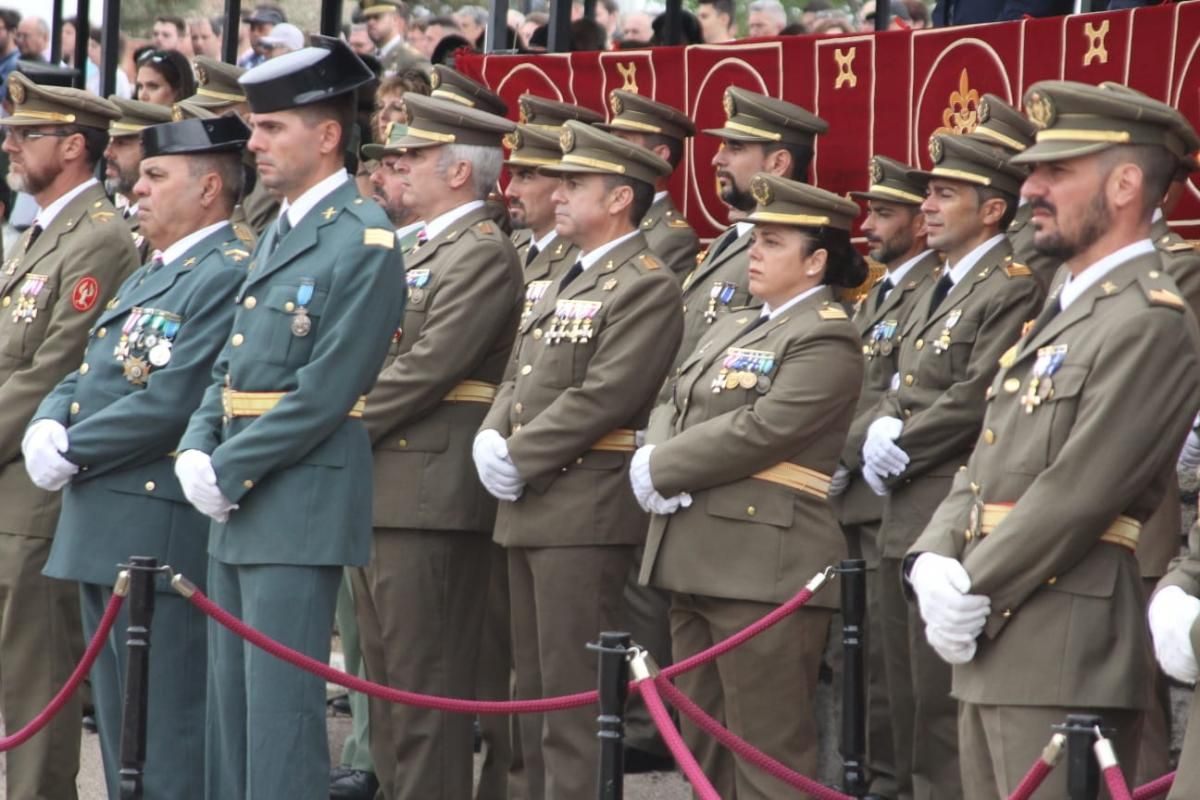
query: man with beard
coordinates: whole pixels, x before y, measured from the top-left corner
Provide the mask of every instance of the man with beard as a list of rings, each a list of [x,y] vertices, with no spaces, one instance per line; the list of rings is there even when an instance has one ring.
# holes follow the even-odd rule
[[[926,637],[953,668],[953,692],[960,705],[958,728],[965,798],[1008,796],[1066,714],[1100,714],[1121,763],[1135,764],[1142,716],[1151,694],[1142,587],[1135,553],[1142,525],[1160,504],[1168,473],[1194,414],[1200,379],[1200,332],[1150,240],[1151,217],[1181,161],[1200,148],[1200,138],[1177,111],[1160,102],[1068,81],[1043,81],[1030,86],[1023,101],[1028,115],[1040,127],[1035,144],[1012,160],[1034,167],[1021,190],[1031,208],[1037,249],[1061,261],[1070,275],[1021,340],[1001,358],[975,450],[926,529],[905,557],[905,569],[924,621]],[[1151,605],[1150,626],[1167,672],[1185,678],[1172,654],[1186,644],[1195,613],[1159,596]],[[1065,797],[1067,774],[1052,773],[1037,796]]]
[[[70,371],[78,368],[91,326],[109,296],[138,262],[130,234],[92,173],[106,146],[108,124],[122,115],[119,109],[108,101],[77,89],[41,87],[18,71],[7,82],[14,113],[0,120],[5,132],[3,147],[10,159],[9,186],[32,195],[41,210],[0,270],[0,433],[0,607],[0,712],[8,729],[16,731],[41,711],[65,682],[80,657],[83,646],[77,585],[42,576],[59,513],[59,496],[34,486],[26,472],[20,451],[21,436],[43,397]],[[7,798],[75,798],[79,756],[81,709],[74,697],[43,732],[7,755]]]
[[[396,230],[397,244],[406,258],[417,244],[420,232],[425,223],[416,217],[416,213],[403,202],[402,174],[398,167],[401,148],[398,143],[408,135],[408,126],[398,123],[389,123],[386,144],[365,144],[362,149],[364,158],[378,161],[378,167],[371,173],[370,180],[373,191],[372,198],[383,208]]]
[[[867,202],[867,215],[861,229],[871,248],[869,256],[885,265],[886,272],[863,299],[852,320],[862,336],[865,370],[861,394],[841,459],[830,488],[831,502],[845,533],[851,558],[865,558],[868,568],[868,754],[872,793],[884,797],[912,796],[909,735],[893,732],[893,719],[911,719],[911,688],[906,685],[888,686],[884,663],[883,626],[905,626],[905,622],[895,617],[905,609],[884,605],[879,570],[879,533],[884,504],[862,478],[862,446],[877,403],[889,389],[897,368],[899,333],[919,299],[925,296],[938,276],[941,264],[937,253],[927,248],[923,204],[925,186],[908,175],[909,166],[882,156],[874,156],[869,164],[870,186],[866,191],[849,193],[853,198]]]
[[[901,561],[949,489],[951,480],[966,461],[982,424],[988,390],[1001,353],[1018,338],[1024,322],[1036,315],[1043,295],[1030,270],[1012,259],[1010,243],[1003,233],[1012,217],[1024,170],[1006,164],[1007,153],[966,137],[936,135],[930,138],[931,171],[910,173],[929,185],[922,205],[929,244],[947,259],[938,281],[919,298],[902,326],[896,373],[890,390],[878,400],[863,441],[860,474],[877,495],[886,495],[879,538],[881,602],[885,608],[906,608],[900,580]],[[895,741],[910,745],[913,797],[958,797],[961,784],[957,760],[956,705],[950,694],[950,670],[923,639],[921,620],[914,609],[886,621],[882,633],[888,686],[909,687],[913,700],[911,707],[893,706]]]
[[[113,95],[108,98],[121,110],[122,117],[109,125],[109,143],[104,153],[105,161],[105,188],[122,214],[130,230],[141,261],[145,263],[151,244],[139,231],[138,201],[133,189],[139,178],[139,166],[143,156],[141,133],[147,127],[172,121],[172,113],[169,108],[156,104],[145,103]]]
[[[397,75],[411,68],[429,69],[429,62],[406,43],[405,36],[409,14],[407,6],[400,0],[362,0],[360,7],[361,14],[366,23],[368,35],[376,48],[374,55],[381,61],[384,76]]]
[[[155,557],[201,586],[205,584],[208,520],[185,501],[172,470],[170,452],[210,382],[212,365],[234,314],[232,298],[245,274],[247,255],[227,221],[240,190],[242,174],[239,152],[250,132],[238,118],[226,118],[208,123],[192,120],[144,128],[137,151],[145,153],[135,190],[146,236],[157,248],[148,263],[129,277],[97,320],[81,364],[43,400],[22,440],[26,469],[36,485],[51,492],[62,488],[62,511],[45,574],[79,583],[85,638],[92,638],[111,596],[113,566],[135,554]],[[149,681],[148,752],[144,782],[148,796],[195,800],[203,798],[203,761],[206,625],[187,601],[161,579],[157,585]],[[124,641],[128,615],[124,610],[90,674],[109,797],[120,796],[120,745],[127,659]],[[121,332],[115,344],[103,331]]]
[[[505,193],[515,229],[512,238],[523,266],[526,289],[525,313],[529,312],[555,276],[575,260],[577,246],[559,236],[556,229],[555,208],[552,197],[560,182],[557,176],[544,173],[539,170],[557,163],[561,154],[558,143],[558,135],[537,126],[520,125],[509,138],[510,156],[506,163],[510,177]]]

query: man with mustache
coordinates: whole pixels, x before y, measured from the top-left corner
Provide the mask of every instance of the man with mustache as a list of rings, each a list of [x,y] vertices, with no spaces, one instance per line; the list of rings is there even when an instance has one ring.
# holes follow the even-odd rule
[[[884,503],[863,480],[861,450],[878,401],[889,389],[897,368],[900,330],[917,303],[938,278],[942,260],[927,245],[923,211],[925,185],[909,175],[910,167],[883,156],[874,156],[869,163],[870,185],[866,191],[850,192],[851,197],[866,202],[868,212],[861,229],[871,247],[870,256],[885,265],[886,272],[863,299],[852,320],[861,334],[866,365],[856,416],[850,428],[841,461],[830,488],[831,501],[846,536],[851,557],[866,559],[868,567],[868,701],[868,751],[872,793],[889,798],[911,794],[911,746],[907,731],[893,733],[893,721],[912,719],[912,690],[908,684],[887,685],[882,636],[884,626],[905,627],[905,608],[884,605],[879,569],[879,533]]]
[[[81,90],[40,86],[18,71],[8,78],[8,95],[14,106],[13,114],[0,120],[5,134],[3,146],[10,159],[9,187],[31,194],[41,210],[0,270],[0,475],[0,685],[0,712],[8,730],[17,730],[42,710],[64,683],[83,652],[79,596],[76,584],[42,576],[59,515],[60,497],[31,483],[19,448],[26,427],[43,397],[69,372],[78,368],[91,326],[120,282],[137,266],[137,255],[129,231],[92,174],[107,144],[109,124],[122,114],[111,102]],[[75,798],[79,756],[81,710],[76,696],[38,736],[7,755],[6,785],[9,798]],[[58,439],[53,460],[72,473],[79,467],[60,463],[67,443]]]
[[[408,255],[417,244],[419,235],[425,224],[417,216],[415,211],[403,202],[403,174],[398,165],[402,148],[398,144],[408,133],[407,126],[399,123],[389,123],[386,142],[382,144],[368,144],[363,146],[363,158],[379,161],[378,166],[371,174],[372,197],[385,211],[396,230],[397,243],[403,254]]]
[[[171,109],[158,104],[145,103],[113,95],[108,98],[123,112],[121,118],[112,122],[109,127],[109,143],[105,151],[105,187],[122,214],[131,231],[133,240],[138,250],[140,261],[144,263],[147,259],[150,248],[150,241],[139,232],[138,200],[133,188],[139,178],[139,165],[142,159],[141,131],[147,127],[172,121]]]
[[[863,441],[861,475],[876,494],[886,495],[879,538],[881,603],[886,608],[906,608],[900,580],[903,555],[924,528],[968,456],[981,427],[987,390],[1001,353],[1016,340],[1025,321],[1035,316],[1043,295],[1030,270],[1012,259],[1011,245],[1003,233],[1016,210],[1016,196],[1025,172],[1007,164],[1006,152],[966,137],[938,135],[930,138],[931,171],[909,173],[928,186],[922,206],[929,245],[943,254],[946,262],[938,280],[918,300],[900,330],[902,338],[891,388],[878,400]],[[957,707],[950,696],[950,670],[923,639],[920,617],[914,608],[882,629],[888,686],[912,687],[911,717],[905,718],[905,707],[893,708],[896,742],[911,743],[912,796],[916,798],[956,797],[960,791],[956,729]]]

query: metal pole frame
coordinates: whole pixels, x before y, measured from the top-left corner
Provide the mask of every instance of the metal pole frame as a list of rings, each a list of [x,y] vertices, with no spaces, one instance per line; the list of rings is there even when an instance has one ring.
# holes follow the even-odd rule
[[[63,15],[62,0],[53,0],[52,8],[50,33],[51,37],[51,53],[50,60],[52,64],[59,64],[62,60],[62,48],[61,33],[63,21]]]
[[[551,0],[547,50],[552,53],[570,52],[571,40],[571,0]]]
[[[340,35],[343,7],[342,0],[323,0],[321,8],[320,25],[320,31],[322,35],[336,37]]]
[[[513,52],[516,45],[515,39],[510,46],[508,35],[508,25],[507,21],[509,6],[509,0],[491,0],[489,7],[489,22],[485,36],[484,53]]]
[[[129,622],[127,632],[128,655],[126,669],[120,747],[120,800],[141,800],[143,796],[143,781],[147,747],[150,642],[155,596],[155,577],[160,571],[156,558],[132,557],[128,565],[121,565],[129,571],[130,585],[128,597]]]
[[[74,58],[74,66],[77,72],[76,79],[76,88],[86,89],[86,81],[88,57],[88,48],[90,29],[89,13],[90,9],[90,0],[77,0],[77,11],[75,19],[76,36]]]
[[[231,64],[236,64],[238,57],[238,47],[241,19],[241,0],[225,0],[224,5],[225,27],[222,38],[222,60]]]
[[[599,661],[598,685],[599,695],[598,738],[600,742],[599,755],[599,775],[597,789],[597,800],[623,800],[624,764],[624,711],[628,693],[631,634],[622,632],[601,632],[598,645],[589,644],[588,648],[597,652]]]
[[[866,713],[867,709],[866,686],[866,585],[867,575],[865,559],[848,559],[841,562],[837,571],[840,579],[841,600],[843,664],[842,687],[841,753],[843,760],[843,791],[855,797],[866,797],[869,786],[866,770]]]
[[[1099,795],[1101,783],[1100,768],[1094,754],[1093,747],[1098,730],[1102,730],[1103,720],[1099,716],[1087,714],[1068,714],[1065,725],[1055,726],[1055,730],[1065,733],[1067,738],[1067,797],[1071,800],[1095,800]]]
[[[119,67],[120,43],[121,0],[104,0],[102,23],[102,59],[99,89],[100,96],[107,97],[117,92],[116,72]]]

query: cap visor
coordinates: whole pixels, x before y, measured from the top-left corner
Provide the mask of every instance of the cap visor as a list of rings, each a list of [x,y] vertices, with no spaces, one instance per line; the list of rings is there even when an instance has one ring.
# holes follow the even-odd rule
[[[63,121],[57,121],[25,116],[19,112],[10,116],[0,119],[0,125],[13,126],[49,126],[75,124]]]
[[[847,195],[856,200],[863,200],[867,201],[872,200],[899,205],[914,206],[921,206],[920,202],[906,200],[893,196],[867,191],[850,191]]]
[[[1022,152],[1014,155],[1009,160],[1009,164],[1029,164],[1047,161],[1065,160],[1093,154],[1112,147],[1112,143],[1106,143],[1062,141],[1045,141],[1036,143]]]
[[[703,133],[714,136],[735,141],[750,142],[758,142],[767,143],[777,141],[769,138],[756,136],[740,131],[723,127],[715,129],[703,129]]]
[[[575,174],[618,174],[614,172],[583,165],[560,162],[555,164],[539,166],[539,172],[549,175],[556,175],[568,173]]]
[[[544,159],[535,159],[523,158],[518,156],[504,160],[503,164],[510,166],[517,166],[534,168],[540,170],[545,170],[556,169],[562,162],[558,160]]]
[[[399,148],[389,148],[384,145],[374,143],[362,145],[361,152],[364,159],[378,159],[389,152],[397,154],[403,151]]]

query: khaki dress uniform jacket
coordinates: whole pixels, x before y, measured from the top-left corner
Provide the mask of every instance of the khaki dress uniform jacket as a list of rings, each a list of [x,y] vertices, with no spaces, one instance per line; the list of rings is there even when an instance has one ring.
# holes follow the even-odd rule
[[[651,249],[682,282],[696,266],[696,257],[699,247],[699,238],[686,219],[676,208],[671,197],[668,193],[661,199],[654,202],[640,224],[640,228]]]
[[[1044,290],[1048,292],[1061,265],[1060,260],[1040,254],[1033,245],[1035,229],[1032,223],[1032,205],[1022,204],[1018,208],[1012,222],[1006,232],[1013,249],[1013,255],[1016,262],[1028,266]]]

